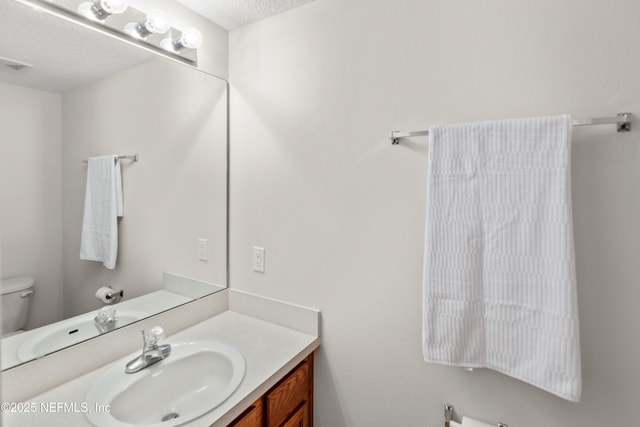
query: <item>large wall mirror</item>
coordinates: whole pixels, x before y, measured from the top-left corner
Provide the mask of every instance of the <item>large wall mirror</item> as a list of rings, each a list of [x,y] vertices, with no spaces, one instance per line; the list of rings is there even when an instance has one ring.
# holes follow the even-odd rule
[[[3,311],[2,366],[3,370],[225,288],[227,281],[227,88],[226,81],[114,37],[12,0],[0,0],[0,26],[4,35],[0,40],[0,167],[1,271],[3,282]],[[100,262],[81,260],[79,256],[88,165],[84,161],[93,156],[138,154],[138,160],[121,159],[124,213],[118,224],[118,249],[116,269],[107,269]],[[99,325],[95,320],[104,304],[95,294],[103,286],[124,291],[123,300],[109,306],[115,308],[116,324]],[[26,313],[26,324],[19,320]]]

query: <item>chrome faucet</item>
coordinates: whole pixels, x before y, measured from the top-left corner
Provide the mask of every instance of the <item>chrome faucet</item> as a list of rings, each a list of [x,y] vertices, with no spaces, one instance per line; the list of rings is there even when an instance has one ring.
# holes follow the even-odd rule
[[[154,326],[149,330],[143,330],[142,332],[144,343],[142,354],[137,357],[126,364],[125,372],[128,374],[136,373],[168,357],[172,350],[170,345],[166,344],[162,345],[158,345],[158,343],[164,336],[164,331],[162,327],[158,326]]]
[[[94,324],[97,329],[101,334],[107,332],[115,330],[117,320],[116,315],[116,311],[114,307],[109,306],[99,309],[94,319]]]

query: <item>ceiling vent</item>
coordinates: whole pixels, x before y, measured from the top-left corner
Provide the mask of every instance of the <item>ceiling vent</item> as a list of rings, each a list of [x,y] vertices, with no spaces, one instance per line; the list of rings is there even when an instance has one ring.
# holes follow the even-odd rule
[[[1,57],[0,58],[0,67],[6,67],[10,68],[15,71],[20,71],[27,68],[33,68],[33,65],[29,64],[19,61],[7,58]]]

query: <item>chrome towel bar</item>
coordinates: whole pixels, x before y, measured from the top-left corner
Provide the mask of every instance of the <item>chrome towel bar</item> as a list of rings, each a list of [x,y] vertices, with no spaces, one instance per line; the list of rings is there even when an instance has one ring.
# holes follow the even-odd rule
[[[617,124],[617,132],[627,132],[631,130],[631,113],[625,112],[627,113],[619,113],[614,117],[602,117],[596,118],[574,119],[572,122],[573,126],[589,126],[594,125]],[[399,140],[402,138],[422,136],[428,136],[429,132],[428,130],[411,131],[396,131],[398,130],[390,132],[389,137],[393,145],[399,144]]]
[[[136,154],[130,155],[120,155],[116,156],[117,159],[122,160],[132,160],[133,162],[137,162],[139,159],[139,157],[137,153]],[[88,160],[86,159],[82,161],[84,162],[82,163],[88,163]]]

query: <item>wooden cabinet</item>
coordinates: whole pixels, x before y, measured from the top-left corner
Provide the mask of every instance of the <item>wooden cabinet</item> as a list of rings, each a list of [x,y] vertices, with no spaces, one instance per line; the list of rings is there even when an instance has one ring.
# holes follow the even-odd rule
[[[250,407],[229,425],[235,427],[313,427],[313,353],[312,353]]]
[[[281,426],[284,427],[311,427],[311,422],[309,419],[309,404],[305,403]]]
[[[228,426],[231,427],[262,427],[263,425],[264,412],[263,403],[262,397],[255,402]]]
[[[291,372],[277,385],[266,394],[267,420],[267,427],[274,427],[281,426],[300,406],[308,401],[309,391],[309,363],[305,360]]]

